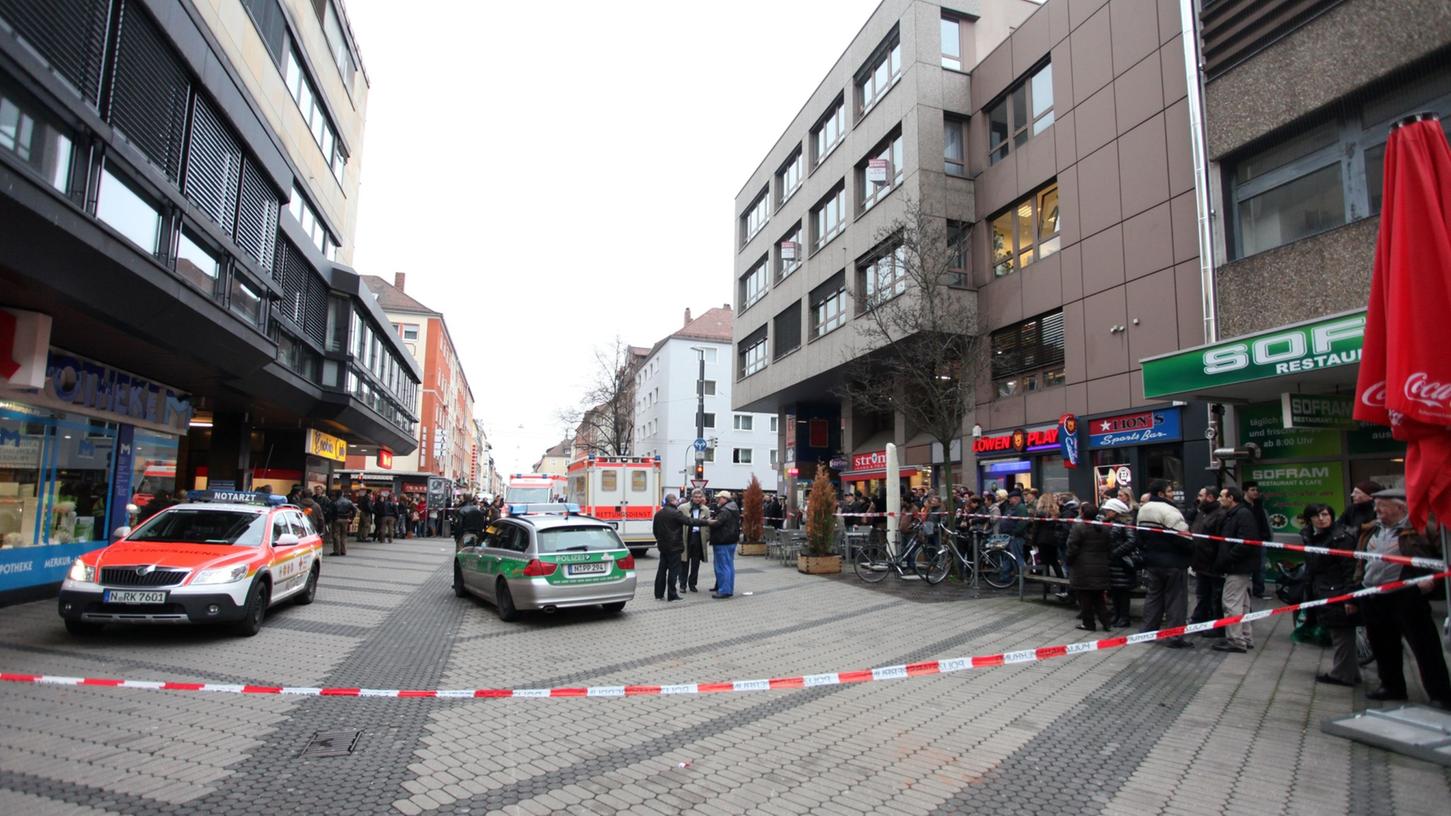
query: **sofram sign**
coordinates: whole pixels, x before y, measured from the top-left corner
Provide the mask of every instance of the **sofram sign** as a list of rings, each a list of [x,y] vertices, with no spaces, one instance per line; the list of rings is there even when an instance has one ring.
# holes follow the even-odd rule
[[[1361,357],[1366,314],[1360,312],[1288,327],[1223,343],[1142,361],[1145,395],[1149,398],[1170,396],[1273,377],[1357,364]]]

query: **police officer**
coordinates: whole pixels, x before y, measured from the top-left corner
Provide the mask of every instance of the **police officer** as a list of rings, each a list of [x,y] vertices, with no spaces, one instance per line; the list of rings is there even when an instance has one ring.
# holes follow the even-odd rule
[[[481,539],[488,520],[485,514],[476,504],[472,495],[466,495],[458,512],[458,524],[455,532],[456,550],[462,548],[465,535],[473,534],[475,545]]]

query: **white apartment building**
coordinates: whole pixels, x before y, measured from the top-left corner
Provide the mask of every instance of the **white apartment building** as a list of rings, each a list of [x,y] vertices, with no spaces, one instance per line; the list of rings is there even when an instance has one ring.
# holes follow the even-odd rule
[[[731,389],[733,380],[732,329],[734,314],[729,305],[711,309],[693,320],[687,308],[683,327],[655,344],[638,370],[635,381],[634,453],[662,457],[662,481],[667,492],[677,492],[688,486],[694,474],[697,405],[701,350],[705,356],[704,401],[706,451],[704,473],[709,489],[744,490],[754,474],[766,491],[777,491],[780,468],[777,458],[778,417],[770,414],[731,411]]]

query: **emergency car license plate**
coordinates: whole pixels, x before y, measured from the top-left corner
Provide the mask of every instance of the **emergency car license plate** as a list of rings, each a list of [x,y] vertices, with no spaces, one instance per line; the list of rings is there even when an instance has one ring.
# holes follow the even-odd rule
[[[604,574],[608,572],[610,568],[609,562],[595,562],[593,563],[581,563],[568,565],[567,570],[568,575],[572,577],[578,576]]]
[[[110,604],[162,604],[166,602],[167,592],[161,591],[114,590],[106,590],[103,594],[103,602]]]

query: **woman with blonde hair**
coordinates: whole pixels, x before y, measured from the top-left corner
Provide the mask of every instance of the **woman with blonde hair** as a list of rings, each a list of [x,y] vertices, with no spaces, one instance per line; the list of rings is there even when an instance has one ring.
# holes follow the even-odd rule
[[[1065,578],[1060,558],[1059,539],[1059,529],[1063,523],[1059,521],[1059,508],[1055,494],[1051,492],[1044,492],[1037,501],[1032,512],[1029,537],[1030,543],[1037,549],[1039,560],[1046,570],[1051,570],[1056,577]]]

